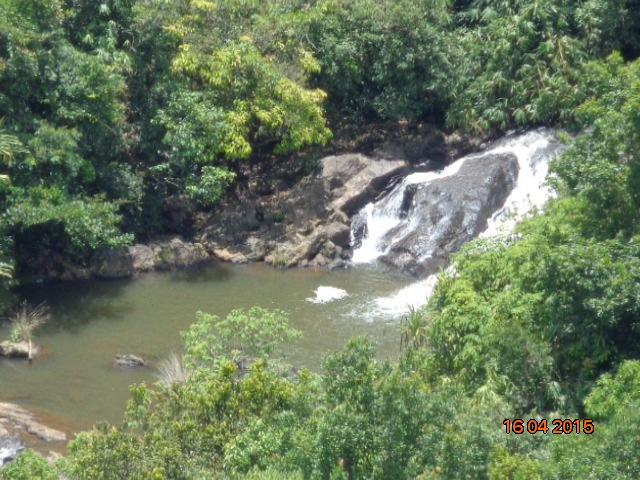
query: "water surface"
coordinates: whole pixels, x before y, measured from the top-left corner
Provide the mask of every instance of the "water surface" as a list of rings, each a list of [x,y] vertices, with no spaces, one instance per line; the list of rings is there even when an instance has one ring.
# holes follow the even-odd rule
[[[341,348],[350,337],[368,335],[378,342],[381,356],[396,356],[399,346],[399,323],[397,315],[380,316],[369,310],[375,299],[389,295],[410,283],[411,279],[370,267],[330,272],[307,270],[278,270],[262,265],[216,265],[208,267],[165,273],[151,273],[132,280],[62,283],[28,288],[21,291],[33,304],[45,300],[51,307],[52,321],[39,332],[37,342],[44,347],[44,354],[31,365],[21,361],[0,360],[0,400],[17,403],[37,413],[52,426],[71,432],[89,428],[98,420],[119,421],[124,410],[130,384],[143,381],[154,381],[153,369],[126,370],[114,369],[111,364],[113,357],[120,353],[135,353],[152,360],[164,358],[172,351],[181,351],[180,333],[192,323],[197,309],[223,316],[234,308],[257,306],[283,309],[289,313],[291,325],[303,332],[305,336],[287,349],[288,361],[296,365],[317,369],[326,353]],[[346,290],[349,296],[329,303],[315,304],[307,301],[319,286],[330,286]],[[4,325],[0,327],[0,339],[9,335],[9,327]]]

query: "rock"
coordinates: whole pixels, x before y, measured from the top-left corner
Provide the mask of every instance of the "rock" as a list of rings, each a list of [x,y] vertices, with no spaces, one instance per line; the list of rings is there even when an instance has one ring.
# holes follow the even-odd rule
[[[328,265],[329,270],[336,270],[346,268],[350,265],[349,264],[345,259],[338,258],[332,262]]]
[[[20,452],[24,450],[25,446],[16,438],[4,438],[0,436],[0,468],[16,459]]]
[[[132,259],[132,269],[136,272],[145,272],[155,270],[156,255],[151,247],[147,245],[138,244],[128,248],[128,252]]]
[[[340,210],[350,216],[354,214],[368,202],[373,199],[380,190],[384,188],[391,178],[402,175],[408,172],[408,164],[403,160],[376,159],[359,154],[347,154],[343,155],[326,157],[321,160],[322,172],[321,177],[327,182],[330,193],[330,209],[335,210]]]
[[[332,259],[336,257],[337,255],[337,248],[335,244],[329,240],[325,242],[320,251],[320,254],[324,256],[324,257],[328,259]]]
[[[269,252],[269,249],[265,240],[255,237],[250,237],[246,240],[246,244],[249,249],[250,253],[246,257],[246,261],[262,261],[266,257]]]
[[[24,342],[16,342],[4,341],[0,343],[0,356],[11,358],[28,358],[28,343],[23,341]],[[36,345],[32,345],[32,353],[34,357],[38,354],[40,348]]]
[[[66,434],[58,430],[46,426],[42,424],[35,419],[34,415],[18,405],[7,403],[0,403],[0,419],[7,423],[10,429],[22,429],[41,440],[48,442],[61,441],[66,441]]]
[[[146,361],[142,357],[132,354],[120,354],[115,357],[113,362],[114,366],[124,368],[135,368],[146,367],[147,365]]]
[[[199,243],[192,243],[186,242],[176,236],[169,241],[157,244],[160,248],[155,264],[158,269],[169,269],[179,267],[184,267],[196,265],[204,262],[210,259],[210,256],[203,244]]]
[[[247,257],[243,254],[239,252],[233,252],[227,249],[223,248],[212,248],[213,255],[222,261],[226,262],[235,263],[247,263],[248,261]]]
[[[337,222],[333,222],[323,228],[327,235],[327,238],[334,244],[343,248],[348,248],[350,245],[350,241],[351,229],[346,224]]]
[[[380,258],[384,262],[416,275],[435,272],[439,266],[443,266],[450,255],[485,229],[489,218],[504,202],[514,186],[518,175],[518,165],[516,157],[511,154],[491,154],[467,160],[456,174],[435,180],[429,183],[408,185],[404,191],[401,205],[412,222],[401,222],[387,233],[383,241],[388,243],[388,252]]]
[[[91,260],[90,269],[95,277],[108,279],[125,278],[134,275],[134,262],[129,248],[124,247],[116,249],[104,249],[97,252]]]
[[[50,465],[53,465],[63,458],[63,457],[60,453],[53,451],[49,451],[48,454],[45,459]]]
[[[313,260],[309,263],[309,266],[316,267],[324,267],[328,266],[330,262],[329,261],[321,252],[320,254],[316,255]]]

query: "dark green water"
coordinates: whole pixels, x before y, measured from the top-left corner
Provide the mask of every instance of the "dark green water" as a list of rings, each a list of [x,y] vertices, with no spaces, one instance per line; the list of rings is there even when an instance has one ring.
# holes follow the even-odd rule
[[[269,308],[279,308],[289,312],[292,326],[302,331],[305,337],[286,349],[290,363],[317,369],[326,353],[341,348],[350,336],[368,335],[378,342],[380,355],[387,357],[397,355],[399,347],[399,320],[396,315],[378,316],[371,311],[371,300],[389,295],[410,283],[410,279],[369,268],[362,268],[333,272],[302,270],[279,271],[262,265],[219,265],[195,270],[147,274],[136,280],[65,283],[29,288],[22,292],[33,304],[45,300],[51,307],[52,321],[38,333],[37,342],[44,347],[44,354],[30,366],[22,361],[0,360],[0,401],[16,402],[37,413],[52,426],[71,432],[88,428],[98,420],[119,421],[124,410],[130,384],[143,381],[154,381],[153,369],[129,370],[114,369],[110,364],[117,353],[136,353],[151,359],[159,359],[181,348],[180,333],[192,323],[197,309],[224,316],[232,309],[257,305]],[[350,296],[330,303],[316,304],[306,301],[318,286],[331,286],[346,290]],[[9,326],[1,325],[0,339],[9,335]]]

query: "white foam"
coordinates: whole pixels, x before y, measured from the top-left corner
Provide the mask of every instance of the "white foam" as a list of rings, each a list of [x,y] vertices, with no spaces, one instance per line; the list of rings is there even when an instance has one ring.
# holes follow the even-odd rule
[[[548,172],[550,158],[559,152],[559,148],[552,149],[552,153],[547,151],[552,141],[549,135],[539,131],[535,131],[510,141],[501,149],[516,155],[520,167],[516,184],[502,207],[489,219],[487,228],[478,236],[482,238],[511,233],[515,226],[532,212],[543,208],[547,201],[555,195],[554,191],[546,185],[546,179]]]
[[[339,288],[328,286],[319,286],[314,292],[316,297],[310,297],[306,298],[306,301],[317,304],[321,304],[328,303],[335,301],[340,300],[349,296],[347,291]]]
[[[433,274],[423,280],[411,284],[395,293],[385,297],[381,297],[374,300],[372,308],[372,313],[377,316],[392,316],[404,314],[411,309],[416,309],[421,307],[426,304],[437,284],[437,275]]]

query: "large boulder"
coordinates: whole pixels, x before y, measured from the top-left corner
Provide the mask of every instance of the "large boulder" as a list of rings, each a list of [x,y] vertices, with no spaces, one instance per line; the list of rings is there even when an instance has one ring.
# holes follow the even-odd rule
[[[153,242],[148,245],[138,244],[132,246],[113,249],[105,249],[96,253],[90,261],[87,269],[93,277],[112,279],[130,277],[140,272],[145,272],[158,269],[163,270],[186,267],[206,262],[212,258],[212,254],[202,243],[185,241],[178,236],[164,240],[160,240]]]
[[[466,242],[474,238],[486,228],[488,219],[503,204],[516,183],[518,172],[517,158],[511,154],[493,154],[467,160],[456,174],[423,184],[410,184],[405,189],[401,204],[401,216],[412,219],[408,222],[401,222],[387,233],[382,241],[387,243],[386,254],[381,257],[382,261],[408,272],[418,275],[432,273],[445,264],[450,255],[457,250]]]
[[[167,269],[192,266],[206,261],[210,259],[210,255],[206,248],[200,243],[196,243],[186,242],[181,239],[176,237],[169,241],[153,245],[154,249],[157,253],[155,264],[156,268],[161,269]]]
[[[326,157],[321,160],[322,171],[321,176],[325,182],[329,192],[331,210],[340,210],[350,216],[354,214],[375,197],[388,183],[395,176],[400,176],[408,172],[408,164],[403,160],[378,159],[359,154],[347,154],[343,155]]]

